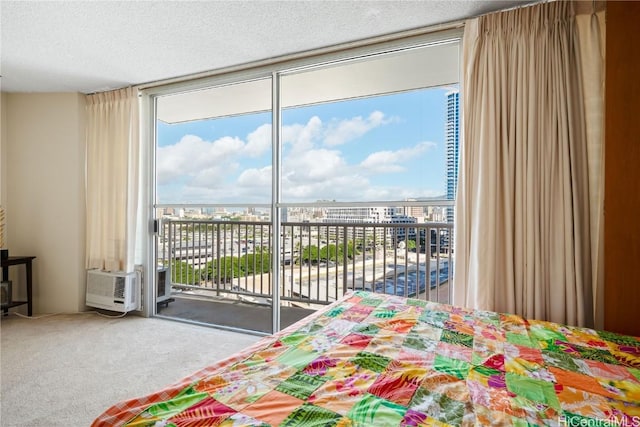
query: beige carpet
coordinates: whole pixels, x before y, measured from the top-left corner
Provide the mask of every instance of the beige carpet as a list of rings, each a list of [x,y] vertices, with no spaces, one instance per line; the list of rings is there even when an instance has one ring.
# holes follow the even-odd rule
[[[34,319],[26,319],[11,315],[0,320],[0,381],[1,385],[0,404],[0,427],[89,426],[95,417],[116,402],[150,393],[164,387],[257,341],[260,337],[224,331],[161,319],[147,319],[135,316],[126,316],[122,318],[106,318],[93,314],[59,315]]]

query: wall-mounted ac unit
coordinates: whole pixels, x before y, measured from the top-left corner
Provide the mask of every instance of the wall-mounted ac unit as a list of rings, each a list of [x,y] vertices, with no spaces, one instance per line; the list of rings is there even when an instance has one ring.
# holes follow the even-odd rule
[[[171,298],[171,284],[170,269],[166,268],[159,268],[157,272],[157,276],[156,285],[157,289],[156,296],[156,303],[164,302]]]
[[[125,312],[140,309],[140,287],[137,273],[109,272],[98,270],[87,270],[87,281],[86,304],[88,306],[114,311]]]

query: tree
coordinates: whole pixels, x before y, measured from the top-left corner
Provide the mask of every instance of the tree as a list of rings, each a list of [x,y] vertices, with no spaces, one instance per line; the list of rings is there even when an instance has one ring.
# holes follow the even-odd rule
[[[267,273],[267,272],[271,271],[271,257],[269,251],[262,251],[254,253],[245,255],[240,258],[239,264],[244,276]]]
[[[219,278],[221,282],[230,282],[235,277],[239,277],[241,271],[238,257],[222,257],[219,259],[220,263],[220,273],[218,276],[218,263],[216,260],[207,262],[206,267],[200,271],[200,280],[210,280],[217,282]]]
[[[321,248],[318,254],[318,258],[322,261],[332,261],[338,263],[340,263],[344,260],[345,251],[348,259],[352,259],[354,255],[355,251],[355,245],[353,241],[349,241],[347,244],[343,243],[339,245],[334,244],[330,244],[325,246]]]
[[[300,258],[301,262],[310,263],[317,263],[319,259],[319,254],[318,247],[315,245],[310,245],[312,246],[307,246],[302,250]]]
[[[193,268],[193,266],[185,262],[178,261],[177,259],[174,259],[172,264],[173,268],[173,276],[176,283],[187,284],[199,284],[200,280],[200,271]]]
[[[340,249],[340,252],[335,244],[329,244],[320,249],[319,256],[319,258],[323,261],[332,261],[337,262],[337,255],[342,252]]]
[[[356,242],[352,241],[348,241],[347,243],[342,245],[344,252],[344,247],[346,247],[347,257],[351,260],[355,255],[359,253],[359,252],[356,247]]]

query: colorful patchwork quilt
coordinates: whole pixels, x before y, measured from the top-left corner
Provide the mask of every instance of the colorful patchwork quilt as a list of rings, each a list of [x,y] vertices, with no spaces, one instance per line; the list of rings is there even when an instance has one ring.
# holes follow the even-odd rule
[[[473,310],[402,297],[353,291],[332,305],[218,364],[208,367],[175,385],[150,396],[114,405],[93,422],[93,426],[343,426],[460,426],[486,425],[515,426],[547,425],[552,426],[640,426],[640,338],[534,320],[527,320],[515,315]]]

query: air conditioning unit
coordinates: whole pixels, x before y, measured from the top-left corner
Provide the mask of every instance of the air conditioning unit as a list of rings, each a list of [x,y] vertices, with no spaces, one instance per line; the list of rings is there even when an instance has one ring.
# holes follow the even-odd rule
[[[171,297],[171,281],[170,272],[168,268],[159,268],[157,272],[157,276],[156,285],[157,289],[156,296],[156,303],[160,303],[169,300]]]
[[[98,308],[125,313],[140,308],[140,289],[138,277],[137,273],[114,272],[110,272],[98,270],[87,270],[87,279],[86,305]]]

